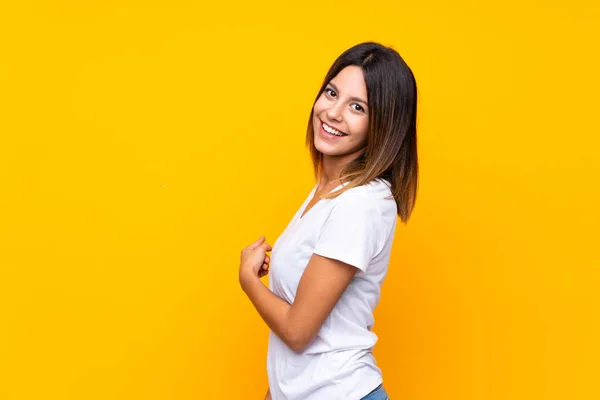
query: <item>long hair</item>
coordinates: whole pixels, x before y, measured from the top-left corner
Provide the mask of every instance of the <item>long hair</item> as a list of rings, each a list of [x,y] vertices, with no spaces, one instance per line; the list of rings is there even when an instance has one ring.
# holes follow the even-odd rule
[[[367,91],[369,110],[369,123],[366,150],[345,167],[340,178],[348,185],[322,198],[333,198],[352,188],[366,184],[377,178],[385,179],[391,183],[391,189],[402,222],[406,224],[415,205],[418,182],[418,164],[416,130],[417,104],[417,92],[416,81],[411,70],[401,57],[395,50],[373,42],[365,42],[348,49],[337,58],[327,73],[316,99],[315,103],[325,89],[328,83],[347,66],[358,66],[362,69]],[[319,180],[321,170],[322,154],[315,148],[313,122],[314,102],[307,128],[306,144],[310,150],[315,176]]]

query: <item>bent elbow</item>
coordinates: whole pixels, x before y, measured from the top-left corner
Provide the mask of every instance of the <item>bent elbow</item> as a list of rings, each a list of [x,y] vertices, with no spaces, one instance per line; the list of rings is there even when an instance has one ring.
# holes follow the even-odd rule
[[[298,353],[302,353],[308,347],[308,343],[305,341],[296,341],[291,343],[290,343],[289,347],[295,352]]]
[[[294,352],[299,353],[303,353],[306,348],[308,347],[308,343],[304,341],[296,340],[298,341],[292,341],[288,343],[288,345]]]
[[[301,331],[302,330],[294,329],[287,332],[285,336],[284,341],[288,346],[292,350],[297,353],[302,353],[308,346],[312,340],[306,333]]]

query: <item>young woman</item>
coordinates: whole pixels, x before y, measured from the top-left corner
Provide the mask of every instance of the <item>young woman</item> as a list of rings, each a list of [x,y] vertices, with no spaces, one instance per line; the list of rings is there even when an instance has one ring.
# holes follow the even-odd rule
[[[242,251],[239,275],[240,285],[270,329],[267,363],[269,386],[266,399],[281,400],[384,400],[389,398],[382,384],[383,379],[372,352],[378,337],[372,332],[374,310],[379,301],[381,286],[386,275],[398,216],[406,224],[414,207],[417,189],[418,169],[416,133],[417,89],[413,73],[397,52],[379,44],[370,42],[357,45],[344,52],[334,63],[327,74],[314,104],[308,123],[307,138],[318,182],[272,249],[263,236]],[[270,271],[268,288],[259,280]]]

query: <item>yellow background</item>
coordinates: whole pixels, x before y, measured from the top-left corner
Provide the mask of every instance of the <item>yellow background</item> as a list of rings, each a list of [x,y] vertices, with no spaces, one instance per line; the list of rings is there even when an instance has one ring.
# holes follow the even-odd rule
[[[367,39],[394,46],[415,72],[420,92],[418,132],[421,170],[418,203],[409,225],[400,225],[374,328],[380,337],[375,353],[392,399],[600,399],[599,304],[599,189],[598,54],[600,13],[595,1],[485,1],[309,1],[289,5],[279,2],[25,1],[1,2],[0,17],[0,399],[262,399],[267,388],[265,361],[268,330],[238,286],[239,250],[263,234],[273,243],[314,184],[304,140],[305,127],[314,96],[330,64],[344,49]]]

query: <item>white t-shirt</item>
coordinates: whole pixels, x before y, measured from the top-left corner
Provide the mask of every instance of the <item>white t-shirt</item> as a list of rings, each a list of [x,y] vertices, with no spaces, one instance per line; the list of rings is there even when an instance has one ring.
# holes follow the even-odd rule
[[[294,301],[299,281],[312,255],[316,254],[345,262],[359,269],[311,344],[301,353],[294,352],[274,333],[270,331],[267,359],[267,368],[270,390],[273,400],[359,400],[382,383],[382,375],[371,352],[378,338],[371,330],[374,323],[373,312],[379,301],[381,287],[387,271],[397,219],[397,208],[387,181],[377,179],[365,185],[350,189],[333,199],[322,199],[311,208],[304,217],[300,217],[316,192],[315,187],[274,245],[271,254],[269,281],[270,290],[291,305]]]

